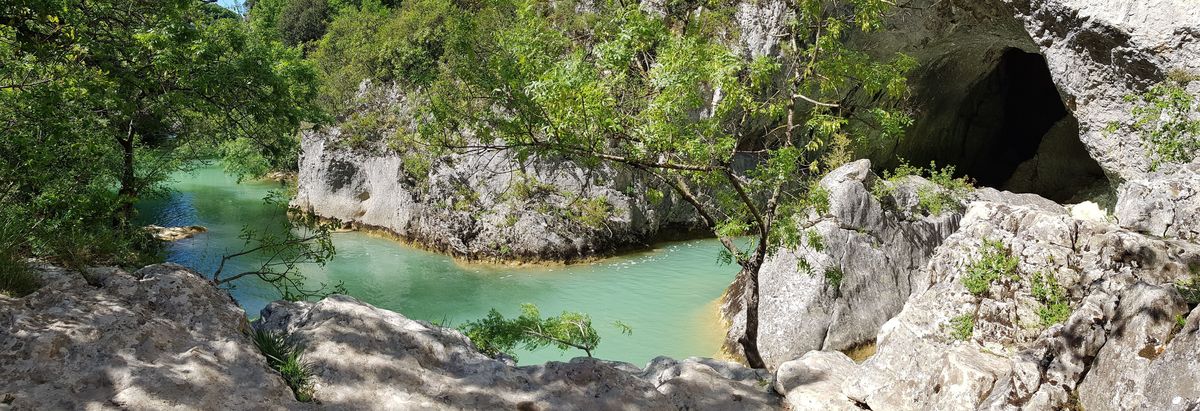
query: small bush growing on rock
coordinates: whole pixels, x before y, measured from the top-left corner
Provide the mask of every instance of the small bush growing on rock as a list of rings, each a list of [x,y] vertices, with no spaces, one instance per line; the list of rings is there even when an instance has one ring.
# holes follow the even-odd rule
[[[538,308],[532,304],[522,304],[522,315],[509,320],[493,308],[485,318],[463,324],[459,328],[475,345],[483,353],[493,357],[501,354],[516,358],[512,351],[519,345],[528,350],[534,350],[548,346],[552,346],[564,351],[571,348],[583,350],[589,358],[600,342],[600,337],[592,325],[590,317],[585,314],[570,312],[564,312],[557,316],[543,318]],[[631,328],[619,321],[613,324],[624,334],[631,334]]]
[[[964,341],[970,339],[973,334],[975,322],[974,316],[970,313],[966,313],[955,317],[950,320],[950,335],[955,339]]]
[[[844,277],[844,272],[838,267],[831,266],[825,269],[824,276],[827,281],[835,290],[840,288],[840,285]]]
[[[909,176],[923,176],[938,187],[923,186],[918,188],[918,208],[930,215],[939,215],[947,211],[960,210],[966,197],[972,186],[969,180],[965,177],[954,178],[955,166],[947,166],[938,169],[936,162],[931,161],[928,169],[910,165],[907,161],[901,160],[901,164],[894,170],[884,172],[885,183],[877,183],[871,189],[873,196],[880,199],[893,195],[899,182]]]
[[[991,240],[984,240],[980,258],[969,265],[966,273],[961,279],[963,284],[972,295],[979,296],[985,294],[993,283],[997,282],[1005,276],[1014,276],[1019,261],[1001,241]]]
[[[570,214],[571,218],[580,222],[588,227],[595,228],[599,228],[604,227],[612,211],[612,207],[609,203],[606,197],[595,197],[585,200],[576,201],[573,212]]]
[[[1129,127],[1138,134],[1146,145],[1151,162],[1151,170],[1157,169],[1162,163],[1186,163],[1191,161],[1200,150],[1200,119],[1196,115],[1196,97],[1190,94],[1186,89],[1187,84],[1195,79],[1195,75],[1173,73],[1168,80],[1153,86],[1143,94],[1125,96],[1125,101],[1136,104],[1131,112],[1134,121]],[[1110,123],[1107,129],[1110,133],[1120,130],[1121,125],[1117,123]]]
[[[1200,274],[1193,273],[1190,278],[1178,281],[1174,284],[1176,289],[1192,308],[1200,303]]]
[[[303,402],[313,402],[313,390],[312,371],[310,365],[304,362],[302,358],[302,347],[291,342],[286,334],[254,329],[251,333],[251,337],[255,345],[266,358],[269,366],[280,373],[288,385],[293,390],[296,400]]]
[[[1043,326],[1048,326],[1065,321],[1071,314],[1070,306],[1064,289],[1058,282],[1052,273],[1036,272],[1032,278],[1032,294],[1042,305],[1037,311]]]

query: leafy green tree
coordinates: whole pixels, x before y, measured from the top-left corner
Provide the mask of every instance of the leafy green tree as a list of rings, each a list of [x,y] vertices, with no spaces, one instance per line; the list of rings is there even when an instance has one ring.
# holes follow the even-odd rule
[[[847,46],[846,38],[854,32],[878,30],[891,3],[885,0],[818,1],[804,0],[788,2],[793,17],[780,37],[780,54],[747,59],[723,43],[721,35],[737,29],[728,5],[710,4],[679,20],[654,17],[635,4],[599,1],[591,11],[580,12],[574,4],[517,0],[492,2],[448,23],[450,35],[446,43],[440,75],[427,94],[432,122],[421,130],[425,142],[451,151],[509,150],[520,156],[538,155],[574,159],[583,165],[607,162],[639,170],[659,180],[693,208],[724,246],[724,260],[740,264],[745,285],[746,330],[737,338],[750,366],[764,367],[758,348],[758,273],[766,257],[779,248],[797,245],[803,237],[805,210],[822,205],[810,182],[849,159],[850,151],[868,135],[896,136],[912,121],[897,105],[907,91],[905,75],[916,63],[905,55],[879,60]]]
[[[101,245],[115,237],[135,237],[131,221],[136,200],[161,190],[160,181],[194,159],[222,154],[243,160],[227,164],[238,174],[260,174],[271,168],[292,168],[298,142],[294,136],[301,122],[320,118],[311,103],[316,93],[315,73],[296,50],[254,34],[242,21],[213,9],[213,5],[201,0],[132,1],[18,0],[0,4],[0,128],[5,155],[0,160],[0,183],[15,186],[15,201],[2,206],[24,205],[27,217],[42,222],[35,233],[45,244],[62,237],[81,244]],[[35,254],[43,244],[28,246]]]
[[[326,0],[292,0],[281,10],[278,23],[281,37],[284,43],[290,45],[296,45],[318,40],[324,35],[330,14],[329,5]]]
[[[549,346],[564,350],[573,348],[581,350],[590,358],[602,339],[593,327],[589,315],[572,312],[564,312],[557,316],[543,318],[538,308],[532,304],[522,304],[522,314],[515,318],[507,319],[493,308],[485,318],[463,324],[459,328],[483,353],[493,356],[501,354],[516,358],[512,351],[518,346],[522,346],[529,351]],[[613,324],[624,334],[631,334],[631,328],[619,321]]]

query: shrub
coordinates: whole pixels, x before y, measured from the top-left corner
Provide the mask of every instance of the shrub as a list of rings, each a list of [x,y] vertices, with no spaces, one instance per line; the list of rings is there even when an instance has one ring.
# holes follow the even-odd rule
[[[564,312],[557,316],[543,318],[535,304],[522,304],[522,315],[512,319],[507,319],[493,308],[485,318],[463,324],[459,328],[476,346],[483,353],[493,357],[501,354],[516,358],[513,351],[519,344],[529,351],[548,346],[552,346],[562,350],[573,348],[583,350],[589,358],[600,342],[600,337],[592,325],[590,317],[584,314],[572,312]],[[623,334],[629,335],[632,331],[628,326],[620,322],[613,323]]]
[[[835,290],[840,289],[840,285],[844,277],[844,273],[840,267],[830,266],[832,267],[827,267],[824,273],[824,276],[830,286],[832,286]]]
[[[1065,289],[1059,284],[1052,273],[1036,272],[1032,278],[1032,294],[1042,305],[1037,311],[1043,326],[1048,326],[1065,321],[1071,314],[1069,301],[1066,297]]]
[[[973,314],[967,313],[955,317],[950,320],[950,335],[955,339],[964,341],[970,339],[973,335],[975,320]]]
[[[23,297],[36,291],[40,286],[39,280],[34,272],[18,257],[11,253],[0,250],[0,295],[18,298]]]
[[[1131,127],[1134,132],[1138,133],[1147,147],[1147,154],[1151,161],[1151,170],[1157,169],[1162,163],[1186,163],[1191,161],[1200,150],[1200,122],[1195,113],[1197,97],[1190,94],[1186,89],[1187,84],[1195,79],[1192,75],[1173,73],[1167,81],[1154,85],[1143,94],[1125,96],[1125,101],[1136,104],[1130,113],[1133,118]],[[1120,124],[1111,122],[1106,130],[1112,133],[1120,129]]]
[[[1014,276],[1019,261],[1001,241],[984,240],[980,258],[969,265],[966,273],[960,280],[972,295],[979,296],[985,294],[993,283],[998,281],[1005,276]]]
[[[586,226],[593,228],[600,228],[604,226],[612,212],[612,207],[609,203],[606,197],[600,196],[576,202],[573,217]]]
[[[309,364],[302,360],[302,347],[290,342],[287,335],[258,329],[252,329],[251,337],[255,345],[267,360],[269,366],[281,374],[288,386],[292,389],[297,400],[303,402],[313,402],[313,373]]]
[[[954,178],[955,166],[946,166],[938,169],[936,162],[931,161],[928,169],[910,165],[907,161],[901,160],[901,164],[894,170],[884,172],[884,179],[888,182],[874,185],[871,190],[874,197],[881,200],[894,194],[898,182],[910,176],[918,176],[925,177],[937,187],[923,186],[918,188],[918,208],[929,215],[939,215],[947,211],[956,211],[961,209],[968,193],[972,186],[969,179],[965,177]]]

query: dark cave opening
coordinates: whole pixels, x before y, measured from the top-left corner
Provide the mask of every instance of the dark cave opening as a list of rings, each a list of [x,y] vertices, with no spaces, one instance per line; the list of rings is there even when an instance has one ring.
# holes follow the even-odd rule
[[[937,131],[928,144],[911,147],[926,152],[908,158],[915,160],[936,160],[939,165],[954,165],[958,174],[969,176],[976,184],[1021,193],[1035,193],[1059,202],[1076,202],[1094,197],[1097,191],[1107,189],[1108,181],[1100,166],[1089,154],[1079,138],[1078,122],[1064,104],[1042,55],[1013,48],[1003,49],[992,70],[966,89],[966,95],[960,95],[959,103],[941,106],[953,112],[947,128]]]
[[[1068,112],[1062,103],[1046,63],[1041,55],[1028,53],[1015,49],[1009,49],[1004,52],[996,68],[982,86],[986,88],[977,106],[988,110],[974,113],[977,120],[970,130],[982,144],[973,150],[975,158],[961,171],[975,179],[978,184],[994,187],[1002,187],[1021,164],[1035,156],[1044,135],[1060,120],[1067,116]]]

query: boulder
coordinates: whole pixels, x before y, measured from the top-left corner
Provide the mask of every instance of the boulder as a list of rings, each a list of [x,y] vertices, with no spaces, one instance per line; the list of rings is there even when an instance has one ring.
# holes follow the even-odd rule
[[[1119,224],[1130,229],[1156,236],[1175,237],[1193,241],[1200,240],[1200,162],[1194,162],[1188,165],[1163,167],[1164,169],[1124,183],[1118,189],[1118,200],[1114,213]]]
[[[153,410],[177,408],[200,409],[288,409],[299,405],[279,374],[268,368],[265,360],[244,332],[248,330],[244,312],[223,292],[192,271],[172,263],[146,267],[132,274],[116,269],[96,269],[80,272],[47,266],[38,267],[44,286],[34,293],[19,299],[0,296],[0,399],[15,409],[108,409]]]
[[[780,397],[770,390],[771,374],[749,369],[737,364],[696,358],[679,361],[658,357],[643,370],[629,364],[587,358],[520,367],[483,355],[458,331],[436,326],[371,306],[347,296],[332,296],[315,303],[273,303],[264,309],[255,327],[288,334],[290,339],[304,348],[303,357],[314,368],[316,397],[326,409],[593,409],[597,410],[666,409],[718,410],[723,409],[779,409]]]
[[[1161,354],[1174,350],[1196,352],[1171,338],[1175,316],[1185,314],[1187,308],[1172,283],[1191,275],[1188,266],[1200,257],[1200,248],[1196,244],[1144,236],[1102,221],[1074,219],[1070,214],[990,202],[971,203],[958,230],[939,247],[923,270],[931,285],[913,295],[900,313],[883,326],[876,340],[877,351],[842,388],[849,398],[875,409],[1054,409],[1081,405],[1087,409],[1129,409],[1136,405],[1159,409],[1170,407],[1174,397],[1185,399],[1200,397],[1200,386],[1172,385],[1172,391],[1151,393],[1146,370],[1157,368],[1181,371],[1193,366],[1193,361]],[[964,278],[980,271],[977,264],[986,253],[997,253],[988,241],[1000,241],[1003,256],[1017,259],[1016,270],[993,277],[980,294],[974,294],[964,286]],[[1057,316],[1051,315],[1052,294],[1068,308]]]
[[[941,241],[957,229],[959,213],[949,212],[934,216],[924,215],[915,205],[917,187],[932,187],[932,183],[917,177],[904,181],[885,199],[876,198],[870,189],[877,184],[892,184],[873,176],[869,160],[860,160],[838,168],[822,179],[819,185],[829,192],[828,213],[811,215],[801,228],[807,232],[805,242],[795,249],[782,251],[768,258],[759,273],[760,289],[759,349],[768,367],[772,369],[811,350],[846,350],[873,340],[881,325],[900,311],[914,287],[923,289],[927,280],[914,277]],[[726,294],[723,310],[725,317],[733,323],[725,344],[727,352],[741,353],[736,338],[744,331],[740,279]]]
[[[812,351],[796,359],[781,364],[776,372],[774,388],[779,393],[785,396],[787,405],[794,411],[817,410],[861,410],[858,406],[841,393],[841,384],[856,373],[858,365],[843,353],[835,351]]]

